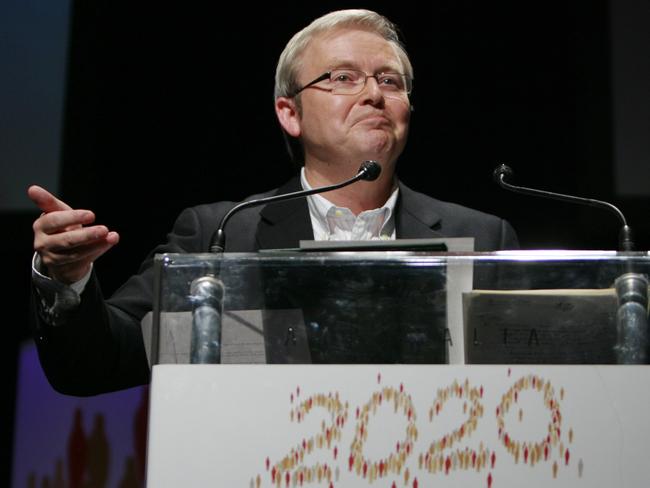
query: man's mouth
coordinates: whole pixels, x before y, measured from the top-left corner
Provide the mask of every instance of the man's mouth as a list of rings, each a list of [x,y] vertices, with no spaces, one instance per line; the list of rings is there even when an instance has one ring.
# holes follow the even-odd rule
[[[390,124],[389,119],[382,115],[370,115],[360,119],[357,123],[374,126],[385,126]]]

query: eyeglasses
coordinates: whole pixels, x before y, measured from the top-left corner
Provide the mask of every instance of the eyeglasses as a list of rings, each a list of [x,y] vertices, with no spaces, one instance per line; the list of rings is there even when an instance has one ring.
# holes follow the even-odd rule
[[[306,89],[324,81],[322,89],[329,91],[333,94],[344,95],[355,95],[361,92],[364,88],[367,82],[368,78],[375,78],[379,87],[386,96],[391,97],[403,97],[409,95],[412,89],[412,80],[409,76],[399,73],[384,72],[371,75],[366,75],[363,71],[348,69],[336,69],[324,73],[312,81],[295,91],[290,97],[294,97]]]

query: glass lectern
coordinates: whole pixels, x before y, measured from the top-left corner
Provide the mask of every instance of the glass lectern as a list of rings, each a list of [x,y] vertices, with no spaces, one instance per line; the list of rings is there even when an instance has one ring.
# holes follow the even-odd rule
[[[168,254],[156,256],[155,300],[152,326],[144,329],[151,364],[236,364],[646,364],[648,343],[648,277],[650,273],[650,257],[645,253],[526,251],[486,253],[376,252],[320,252],[278,251],[249,254]]]

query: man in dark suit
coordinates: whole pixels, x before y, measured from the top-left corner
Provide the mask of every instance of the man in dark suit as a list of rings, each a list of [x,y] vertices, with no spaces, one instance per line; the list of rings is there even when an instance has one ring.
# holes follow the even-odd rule
[[[383,168],[379,178],[308,198],[244,210],[229,222],[226,251],[252,252],[262,249],[296,247],[300,239],[351,240],[442,237],[475,237],[475,250],[484,251],[517,247],[515,231],[502,219],[422,195],[407,188],[395,177],[395,165],[406,143],[411,110],[409,98],[414,70],[392,24],[386,18],[365,9],[333,12],[320,18],[292,37],[281,55],[276,72],[275,109],[279,121],[287,136],[301,145],[297,155],[303,164],[301,174],[271,194],[338,183],[355,175],[362,160],[377,160]],[[103,298],[91,263],[120,241],[117,233],[95,223],[92,211],[73,209],[42,188],[33,185],[27,193],[44,213],[34,222],[34,313],[36,336],[41,361],[51,383],[61,391],[74,394],[93,394],[145,383],[150,378],[139,323],[152,305],[152,259],[155,252],[206,252],[216,226],[234,203],[224,202],[187,209],[179,216],[166,244],[154,250],[138,272],[107,301]]]

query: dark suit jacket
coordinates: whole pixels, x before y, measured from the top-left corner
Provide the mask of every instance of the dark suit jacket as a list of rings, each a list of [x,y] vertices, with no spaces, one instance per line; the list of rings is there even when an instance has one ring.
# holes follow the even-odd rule
[[[234,206],[234,202],[220,202],[187,209],[180,214],[165,244],[154,249],[142,264],[138,274],[132,277],[109,299],[104,300],[95,272],[82,294],[81,305],[69,317],[64,325],[53,327],[44,323],[36,312],[36,298],[33,299],[33,316],[36,340],[42,366],[51,384],[60,392],[76,395],[91,395],[148,383],[150,375],[139,322],[153,306],[153,256],[158,253],[192,253],[207,252],[212,235],[224,214]],[[400,192],[396,210],[396,234],[398,238],[475,237],[475,251],[487,251],[518,248],[516,234],[510,225],[500,218],[450,203],[437,200],[412,190],[400,183]],[[306,199],[300,199],[243,210],[228,222],[226,252],[254,252],[261,249],[296,248],[300,240],[314,239]],[[264,194],[251,196],[248,200],[301,189],[299,178],[294,178],[281,188]]]

